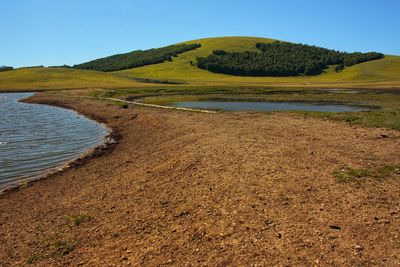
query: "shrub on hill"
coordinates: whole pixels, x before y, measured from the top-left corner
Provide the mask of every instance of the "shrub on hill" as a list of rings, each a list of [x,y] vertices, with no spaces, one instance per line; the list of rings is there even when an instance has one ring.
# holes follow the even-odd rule
[[[105,72],[112,71],[117,71],[127,69],[135,68],[147,65],[153,64],[162,63],[166,61],[172,61],[172,58],[177,56],[182,53],[188,51],[193,50],[200,47],[200,44],[183,44],[179,45],[173,45],[156,49],[142,50],[133,51],[128,53],[123,54],[119,54],[107,57],[98,59],[82,64],[74,65],[73,68],[90,70],[105,71]]]
[[[42,65],[38,65],[34,66],[28,66],[17,68],[20,69],[27,69],[42,68],[46,68]]]
[[[15,69],[13,67],[7,66],[0,66],[0,72],[9,71]]]
[[[250,76],[286,76],[309,75],[315,75],[319,74],[330,65],[339,65],[335,69],[337,72],[343,70],[345,66],[349,66],[371,60],[383,58],[383,54],[374,52],[364,53],[347,53],[314,46],[276,41],[272,43],[257,43],[256,46],[260,52],[252,52],[248,51],[242,52],[228,52],[221,50],[215,50],[212,55],[197,58],[197,66],[208,71],[233,75]]]
[[[58,65],[52,66],[48,66],[48,68],[70,68],[72,67],[66,64],[63,65]]]

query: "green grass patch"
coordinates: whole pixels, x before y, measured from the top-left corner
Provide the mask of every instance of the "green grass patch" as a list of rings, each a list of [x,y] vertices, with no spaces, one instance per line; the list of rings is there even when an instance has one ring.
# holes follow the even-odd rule
[[[32,264],[41,260],[42,260],[42,257],[40,255],[36,255],[36,254],[31,256],[27,259],[26,263],[27,261],[27,264]]]
[[[98,89],[94,89],[96,90],[91,90],[87,92],[86,93],[87,96],[92,97],[107,98],[111,98],[115,96],[116,96],[117,92],[116,90]]]
[[[129,108],[129,104],[128,103],[120,102],[122,101],[110,100],[104,100],[106,101],[123,109],[127,109]]]
[[[75,215],[71,217],[71,219],[76,226],[78,226],[85,222],[90,220],[91,218],[88,214],[84,213],[80,213],[82,214]]]
[[[70,254],[68,253],[72,252],[75,247],[75,242],[71,240],[65,240],[59,239],[55,241],[53,245],[54,249],[56,255],[64,256]]]
[[[380,180],[391,177],[396,174],[400,174],[400,165],[384,165],[379,167],[371,169],[363,168],[353,168],[347,167],[340,170],[335,170],[333,173],[334,177],[340,182],[359,182],[366,178],[371,178],[375,179]]]
[[[69,254],[74,250],[76,246],[76,242],[71,239],[65,239],[55,236],[51,236],[41,241],[39,246],[34,254],[29,257],[26,261],[29,264],[33,264],[46,259],[57,257],[61,257]]]
[[[375,111],[353,112],[336,113],[322,112],[301,112],[301,114],[308,116],[315,117],[324,118],[337,121],[341,121],[349,123],[353,125],[357,125],[365,127],[378,128],[387,128],[396,130],[400,130],[400,108],[395,110],[379,110]]]

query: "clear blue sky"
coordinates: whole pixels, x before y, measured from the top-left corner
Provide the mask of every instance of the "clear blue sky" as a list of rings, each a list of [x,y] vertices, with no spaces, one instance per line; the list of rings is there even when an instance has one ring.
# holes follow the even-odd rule
[[[234,0],[203,0],[199,1],[183,0],[44,0],[5,0],[0,3],[1,26],[0,31],[0,65],[20,66],[73,64],[117,53],[162,46],[193,39],[217,36],[258,36],[317,45],[347,51],[378,51],[383,53],[400,55],[400,0],[336,0],[332,1],[314,0],[248,0],[244,1]]]

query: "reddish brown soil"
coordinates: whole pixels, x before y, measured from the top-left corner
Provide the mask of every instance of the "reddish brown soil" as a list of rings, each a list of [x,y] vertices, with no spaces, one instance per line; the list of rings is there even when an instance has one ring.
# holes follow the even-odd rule
[[[86,100],[63,99],[51,103],[70,107],[105,122],[117,131],[121,137],[114,149],[73,168],[0,197],[0,261],[2,266],[25,265],[29,259],[39,266],[59,265],[70,266],[118,266],[128,264],[137,266],[174,265],[194,266],[203,265],[212,266],[241,265],[246,266],[295,265],[368,266],[375,265],[392,266],[400,264],[400,175],[381,180],[367,179],[360,183],[339,183],[331,172],[346,166],[367,168],[389,163],[399,163],[400,133],[391,130],[358,128],[346,124],[282,114],[227,113],[205,114],[137,108],[121,109],[110,104]],[[70,217],[85,213],[91,219],[76,226]],[[62,256],[62,240],[72,243],[69,254]],[[34,101],[46,103],[53,101],[42,95]],[[382,133],[390,137],[382,139]]]

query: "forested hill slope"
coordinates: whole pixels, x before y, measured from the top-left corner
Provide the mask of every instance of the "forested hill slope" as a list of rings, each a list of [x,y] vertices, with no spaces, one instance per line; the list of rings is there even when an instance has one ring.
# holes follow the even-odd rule
[[[177,57],[181,53],[195,49],[201,46],[198,44],[180,44],[160,48],[145,50],[141,50],[133,51],[128,53],[120,54],[98,59],[85,63],[74,65],[73,68],[80,69],[103,71],[107,72],[110,71],[115,71],[129,69],[153,64],[162,63],[166,61],[172,61],[173,57]]]
[[[378,59],[346,67],[341,71],[335,71],[335,65],[329,66],[317,75],[302,75],[283,77],[254,77],[217,73],[198,68],[197,63],[198,58],[207,57],[213,54],[214,50],[223,50],[227,52],[237,52],[241,53],[247,51],[260,53],[260,51],[257,47],[257,43],[270,44],[278,40],[256,37],[215,37],[183,42],[186,44],[201,44],[200,48],[182,53],[178,57],[160,64],[156,64],[116,72],[120,75],[143,78],[155,79],[196,84],[219,85],[244,85],[267,86],[284,86],[353,87],[400,87],[400,57],[396,56],[385,55],[383,59]]]
[[[319,47],[307,45],[276,41],[272,43],[257,43],[256,48],[260,50],[257,52],[248,51],[240,52],[228,52],[224,50],[214,50],[212,55],[197,58],[197,67],[217,73],[248,76],[286,76],[309,75],[316,75],[320,74],[331,65],[335,65],[335,72],[342,71],[346,66],[350,66],[369,61],[384,58],[383,54],[375,52],[362,53],[358,52],[352,53],[341,52]]]

